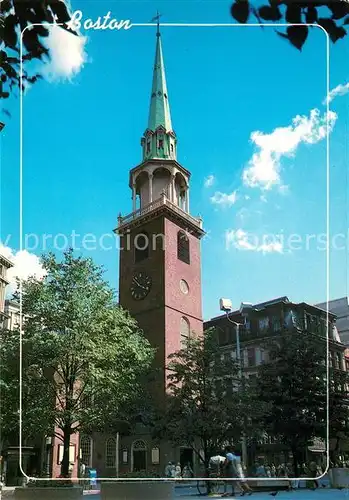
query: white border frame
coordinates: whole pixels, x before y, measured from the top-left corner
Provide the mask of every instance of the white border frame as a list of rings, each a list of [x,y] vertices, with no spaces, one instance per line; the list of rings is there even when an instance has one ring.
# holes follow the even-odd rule
[[[328,326],[329,316],[329,308],[330,270],[329,265],[330,261],[329,248],[330,221],[329,214],[330,162],[329,135],[329,83],[330,79],[329,70],[330,64],[329,41],[329,35],[323,27],[317,24],[307,23],[294,23],[293,26],[301,26],[316,27],[320,29],[325,33],[326,39],[326,92],[327,96],[326,101],[326,154],[327,166],[326,175],[327,181],[326,198],[326,231],[327,235],[326,256],[326,277],[327,281],[326,285],[326,302],[327,306],[326,313],[327,326],[326,345],[326,361],[327,389],[326,393],[327,407],[326,415],[327,419],[326,426],[326,456],[327,462],[325,471],[322,475],[315,478],[275,478],[276,480],[309,480],[320,479],[326,475],[329,469],[329,373],[329,330]],[[23,34],[27,27],[21,32],[20,47],[20,219],[19,223],[20,229],[20,251],[23,251],[23,92],[22,88],[23,62]],[[22,279],[20,279],[19,287],[20,293],[20,353],[19,374],[20,378],[19,395],[19,468],[24,477],[28,480],[47,481],[47,478],[36,478],[29,476],[23,471],[22,464],[22,353],[22,337],[23,333],[22,326]],[[160,27],[229,27],[233,28],[240,27],[289,27],[291,23],[248,23],[244,24],[236,23],[160,23]],[[132,478],[132,481],[152,481],[157,482],[167,480],[169,478]],[[134,23],[129,27],[156,27],[158,23]],[[98,478],[97,476],[96,481],[125,481],[125,478]],[[208,481],[217,479],[203,478],[191,478],[190,481]],[[269,481],[274,478],[259,478],[258,481]],[[188,478],[182,479],[177,478],[174,482],[188,481]],[[257,479],[253,477],[246,477],[245,479],[251,481],[256,481]],[[64,478],[49,478],[53,481],[62,480],[67,480]],[[224,478],[222,480],[237,481],[240,479]],[[57,25],[63,25],[63,23],[54,23]],[[73,479],[80,480],[85,478],[75,478]]]

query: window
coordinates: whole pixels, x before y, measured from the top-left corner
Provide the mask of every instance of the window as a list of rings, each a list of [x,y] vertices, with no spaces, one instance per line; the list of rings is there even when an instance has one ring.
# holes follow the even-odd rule
[[[113,438],[109,438],[106,442],[105,459],[106,467],[109,468],[114,468],[116,465],[116,440]]]
[[[158,143],[158,147],[159,149],[163,149],[163,139],[159,139]]]
[[[188,236],[183,232],[179,231],[177,235],[177,253],[178,259],[185,263],[190,264],[190,245]]]
[[[186,347],[188,339],[189,339],[190,335],[190,325],[188,320],[184,317],[182,317],[180,321],[180,329],[181,347],[182,349]]]
[[[150,153],[150,148],[151,144],[149,140],[147,143],[146,150],[147,153]]]
[[[175,151],[174,150],[174,147],[172,143],[171,145],[171,152]]]
[[[70,464],[74,464],[75,460],[75,445],[70,445],[69,450],[69,462]],[[58,459],[57,461],[59,466],[62,463],[64,451],[64,445],[62,444],[61,443],[58,447]]]
[[[269,325],[269,319],[268,317],[264,317],[259,319],[259,329],[260,331],[264,331],[268,329]]]
[[[231,353],[229,352],[225,353],[224,353],[223,357],[223,361],[226,363],[230,362],[231,358]]]
[[[126,449],[125,448],[122,452],[122,460],[123,464],[127,464],[128,462],[128,450]]]
[[[309,331],[311,331],[312,327],[312,316],[310,314],[306,313],[305,316],[305,328]]]
[[[273,317],[272,320],[272,328],[274,332],[277,332],[281,330],[281,321],[279,317]]]
[[[255,366],[256,364],[256,357],[255,348],[248,348],[247,351],[247,366]]]
[[[220,346],[224,346],[229,344],[231,341],[231,328],[228,326],[226,326],[226,327],[218,329],[218,342]]]
[[[135,261],[136,263],[144,260],[148,258],[149,256],[149,238],[148,234],[144,232],[145,233],[140,233],[136,235],[134,239],[135,257]]]
[[[87,436],[82,436],[80,439],[80,450],[81,462],[86,465],[84,466],[91,467],[92,465],[92,441],[91,437]]]
[[[342,367],[342,361],[340,353],[336,353],[336,368],[341,369]]]
[[[160,451],[159,447],[153,447],[151,453],[152,460],[152,464],[154,464],[155,465],[160,463]]]

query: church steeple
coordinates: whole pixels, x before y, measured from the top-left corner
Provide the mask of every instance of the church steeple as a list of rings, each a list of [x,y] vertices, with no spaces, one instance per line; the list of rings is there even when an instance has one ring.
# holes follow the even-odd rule
[[[176,160],[176,136],[172,129],[170,109],[166,80],[159,23],[160,14],[156,16],[157,21],[156,46],[150,104],[148,122],[148,126],[142,138],[141,143],[143,147],[143,160],[158,158],[161,159],[172,159]]]

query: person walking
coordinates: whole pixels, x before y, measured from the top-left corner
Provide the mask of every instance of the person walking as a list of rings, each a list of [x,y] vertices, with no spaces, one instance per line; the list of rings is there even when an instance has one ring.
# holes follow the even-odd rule
[[[245,478],[243,467],[242,463],[241,462],[240,457],[237,457],[236,463],[237,473],[238,471],[238,476],[240,479],[240,481],[238,481],[238,485],[242,491],[241,496],[243,496],[247,493],[248,495],[252,495],[253,492],[251,488],[248,484]]]
[[[193,477],[193,471],[189,462],[184,466],[183,471],[183,477],[185,478],[189,478]]]
[[[169,462],[168,463],[165,468],[165,477],[169,478],[172,477],[172,463],[171,461]]]
[[[228,447],[225,450],[226,456],[225,461],[223,467],[225,472],[225,476],[232,480],[226,481],[224,487],[225,491],[222,496],[225,497],[231,496],[235,499],[235,494],[234,481],[238,476],[236,461],[236,456],[233,452],[232,448]],[[226,491],[228,485],[231,485],[232,491],[231,495]]]
[[[182,472],[180,463],[178,462],[175,468],[175,477],[177,478],[181,478],[182,476]]]
[[[316,463],[317,462],[311,461],[309,465],[310,475],[310,477],[314,478],[313,481],[313,486],[311,489],[315,490],[316,489],[319,487],[319,484],[316,478],[318,474],[318,467]]]

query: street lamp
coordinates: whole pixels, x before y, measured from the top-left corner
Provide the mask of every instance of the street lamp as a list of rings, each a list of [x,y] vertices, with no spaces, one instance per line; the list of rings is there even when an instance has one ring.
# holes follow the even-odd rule
[[[240,340],[240,326],[244,326],[244,323],[239,323],[232,320],[229,316],[229,314],[232,310],[232,303],[230,299],[221,298],[219,301],[220,310],[225,312],[227,320],[235,326],[236,336],[236,357],[238,364],[238,372],[241,385],[241,388],[243,388],[243,378],[241,357]],[[242,441],[242,461],[246,468],[247,466],[247,460],[248,456],[247,451],[247,444],[246,437],[244,429],[245,425],[243,427],[241,443]],[[241,303],[240,309],[240,313],[245,316],[246,310],[252,306],[246,303]],[[245,417],[244,420],[245,423]]]

